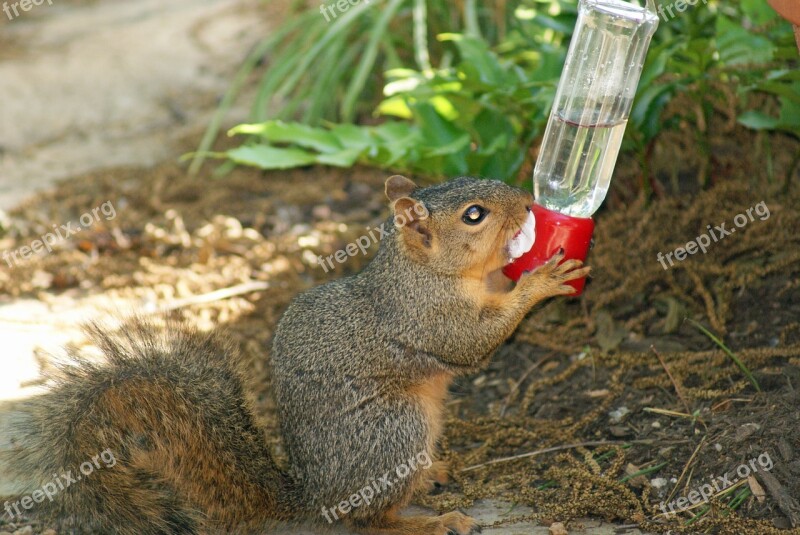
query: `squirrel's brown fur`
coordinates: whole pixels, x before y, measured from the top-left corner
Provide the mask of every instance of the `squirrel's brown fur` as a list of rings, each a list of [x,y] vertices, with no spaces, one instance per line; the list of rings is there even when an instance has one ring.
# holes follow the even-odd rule
[[[52,505],[45,501],[36,510],[92,530],[128,534],[257,531],[270,519],[323,521],[323,514],[422,452],[433,458],[443,425],[445,398],[453,377],[480,369],[536,302],[549,297],[573,293],[564,283],[589,273],[576,261],[561,262],[561,254],[514,285],[500,273],[508,258],[507,242],[519,231],[532,201],[530,194],[497,181],[461,178],[421,190],[403,176],[388,179],[386,189],[397,223],[370,264],[356,276],[337,280],[299,295],[286,311],[275,333],[272,361],[282,437],[289,461],[284,472],[275,465],[244,397],[234,347],[217,337],[171,327],[163,334],[138,321],[114,337],[95,327],[91,332],[110,363],[67,368],[65,377],[33,406],[29,435],[15,466],[44,480],[108,448],[116,453],[115,467],[100,470],[58,495]],[[351,527],[368,535],[465,535],[478,531],[475,521],[457,511],[437,517],[398,517],[414,493],[442,474],[438,462],[427,474],[421,469],[396,478],[370,501],[338,516]],[[462,213],[476,203],[489,214],[476,226],[463,222]]]

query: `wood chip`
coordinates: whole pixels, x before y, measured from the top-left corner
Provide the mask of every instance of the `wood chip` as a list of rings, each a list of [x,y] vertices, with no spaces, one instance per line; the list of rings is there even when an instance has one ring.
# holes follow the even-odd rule
[[[792,528],[797,527],[800,523],[800,504],[793,498],[789,494],[775,477],[771,473],[764,471],[758,471],[758,477],[763,483],[770,495],[775,499],[780,510],[786,515],[790,522]]]
[[[748,475],[748,482],[751,492],[755,496],[759,503],[763,503],[765,499],[766,495],[764,490],[762,486],[757,481],[753,474]]]

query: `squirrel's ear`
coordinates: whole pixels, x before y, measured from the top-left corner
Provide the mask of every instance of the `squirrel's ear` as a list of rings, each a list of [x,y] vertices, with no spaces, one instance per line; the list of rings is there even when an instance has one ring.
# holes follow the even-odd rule
[[[429,213],[426,207],[420,202],[408,197],[402,197],[393,202],[394,218],[394,223],[400,232],[405,236],[414,244],[427,248],[431,248],[432,235],[427,223]]]
[[[403,197],[409,196],[417,187],[415,183],[406,177],[399,175],[394,175],[386,180],[385,185],[385,193],[390,202],[394,203],[394,202]]]

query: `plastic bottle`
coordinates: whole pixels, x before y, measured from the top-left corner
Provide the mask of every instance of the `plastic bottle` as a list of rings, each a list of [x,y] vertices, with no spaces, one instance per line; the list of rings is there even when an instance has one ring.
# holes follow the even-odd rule
[[[565,259],[574,258],[585,260],[594,226],[591,216],[601,205],[608,190],[650,40],[658,24],[658,17],[652,0],[642,7],[620,0],[581,0],[576,27],[558,87],[534,172],[534,197],[535,239],[532,249],[504,269],[506,274],[516,281],[522,273],[543,264],[561,248],[565,249]],[[585,280],[571,282],[578,295],[582,292]]]

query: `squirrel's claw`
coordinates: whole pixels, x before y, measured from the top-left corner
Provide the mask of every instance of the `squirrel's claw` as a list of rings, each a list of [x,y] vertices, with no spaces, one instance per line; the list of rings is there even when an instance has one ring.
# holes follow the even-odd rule
[[[532,275],[547,276],[551,275],[564,281],[580,278],[587,275],[590,268],[577,269],[583,266],[583,261],[576,259],[569,259],[561,263],[565,255],[564,250],[560,249],[557,253],[552,256],[547,262],[527,274]]]
[[[574,269],[584,265],[579,261],[570,261],[576,263],[557,275],[556,276],[559,282],[567,282],[569,281],[583,278],[589,275],[591,271],[591,267],[583,267],[578,269]],[[562,284],[558,287],[559,295],[573,295],[577,292],[575,288],[566,284]],[[566,263],[561,266],[566,266]]]
[[[544,265],[539,268],[540,269],[544,268],[548,270],[552,270],[558,267],[560,262],[565,257],[565,252],[563,248],[560,248],[559,251],[554,254]]]

